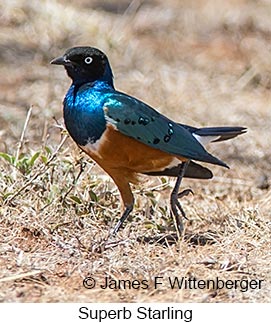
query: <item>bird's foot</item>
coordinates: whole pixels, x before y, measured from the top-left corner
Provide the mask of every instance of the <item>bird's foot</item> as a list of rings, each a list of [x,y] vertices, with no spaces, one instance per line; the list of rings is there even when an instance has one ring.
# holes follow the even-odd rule
[[[190,189],[186,189],[181,192],[176,194],[173,193],[170,200],[171,208],[173,214],[175,218],[177,228],[180,235],[182,234],[183,230],[183,222],[181,217],[180,216],[179,212],[181,213],[182,217],[183,217],[188,220],[184,211],[178,199],[179,199],[190,194],[194,194],[192,190]]]
[[[133,209],[133,204],[129,205],[128,205],[124,211],[120,219],[115,226],[113,230],[112,235],[115,236],[119,230],[123,225],[123,224],[128,217],[131,212]]]

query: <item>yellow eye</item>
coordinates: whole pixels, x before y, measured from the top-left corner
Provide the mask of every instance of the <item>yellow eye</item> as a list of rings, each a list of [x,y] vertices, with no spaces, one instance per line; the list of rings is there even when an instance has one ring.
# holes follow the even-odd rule
[[[92,60],[93,61],[92,57],[86,57],[84,61],[86,64],[91,64]]]

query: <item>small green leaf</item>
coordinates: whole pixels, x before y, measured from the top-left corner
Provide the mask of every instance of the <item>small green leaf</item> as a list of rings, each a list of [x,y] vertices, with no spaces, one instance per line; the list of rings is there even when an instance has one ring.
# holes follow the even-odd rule
[[[70,195],[70,199],[71,199],[75,202],[79,204],[83,204],[82,203],[81,199],[76,196],[72,195],[71,197]]]
[[[46,156],[42,155],[41,158],[44,164],[46,164],[48,162],[48,158]]]
[[[90,190],[89,193],[89,195],[92,201],[97,202],[98,202],[98,198],[96,194],[95,195],[94,191]]]
[[[167,183],[167,179],[163,177],[161,177],[161,181],[163,185],[164,184]]]
[[[1,157],[7,161],[11,164],[13,164],[15,160],[15,157],[6,153],[0,152],[0,157]]]
[[[149,191],[145,193],[146,196],[151,198],[155,198],[155,196],[153,192],[151,191]]]
[[[52,153],[51,149],[47,146],[44,147],[44,148],[47,154],[49,155],[53,154]]]
[[[167,209],[161,206],[159,206],[159,209],[160,211],[164,216],[167,215],[168,211],[167,213]]]
[[[152,222],[148,221],[145,221],[144,224],[145,228],[150,229],[151,229],[155,228],[156,225]]]
[[[35,162],[40,155],[40,151],[37,152],[33,155],[29,161],[29,165],[32,166],[33,166]]]
[[[157,204],[157,201],[153,198],[150,198],[151,203],[154,208]]]

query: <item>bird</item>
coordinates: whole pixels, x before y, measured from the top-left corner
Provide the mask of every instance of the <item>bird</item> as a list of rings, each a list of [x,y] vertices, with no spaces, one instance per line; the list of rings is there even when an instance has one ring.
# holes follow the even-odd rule
[[[63,101],[63,112],[65,126],[69,134],[78,146],[100,166],[112,179],[118,188],[123,202],[123,211],[120,218],[114,227],[112,234],[116,235],[134,208],[134,197],[130,186],[139,182],[142,175],[176,177],[175,185],[170,195],[170,207],[178,235],[182,234],[184,229],[183,218],[187,217],[179,200],[193,191],[189,188],[179,192],[180,187],[183,177],[202,179],[209,179],[213,177],[212,171],[197,162],[203,162],[229,168],[227,164],[208,152],[205,147],[208,142],[217,142],[231,139],[246,132],[246,127],[210,127],[198,128],[179,123],[172,120],[147,104],[136,98],[115,89],[112,70],[107,55],[97,48],[88,46],[76,46],[66,50],[63,55],[52,60],[50,64],[63,65],[72,82]]]

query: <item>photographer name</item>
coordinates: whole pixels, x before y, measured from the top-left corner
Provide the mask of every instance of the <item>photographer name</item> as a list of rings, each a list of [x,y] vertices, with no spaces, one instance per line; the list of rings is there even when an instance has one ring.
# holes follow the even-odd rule
[[[139,280],[138,279],[132,280],[118,279],[114,279],[110,277],[106,277],[100,286],[101,289],[110,289],[114,290],[127,289],[147,289],[153,286],[155,290],[162,287],[166,287],[172,289],[194,290],[201,289],[222,289],[224,288],[229,290],[232,289],[239,290],[242,292],[247,292],[248,290],[261,289],[263,284],[264,280],[258,279],[260,280],[254,279],[250,280],[246,279],[240,279],[234,280],[232,279],[224,280],[217,277],[213,279],[206,279],[206,280],[194,278],[182,277],[169,277],[157,276],[153,278],[153,280],[149,281],[145,279]]]

